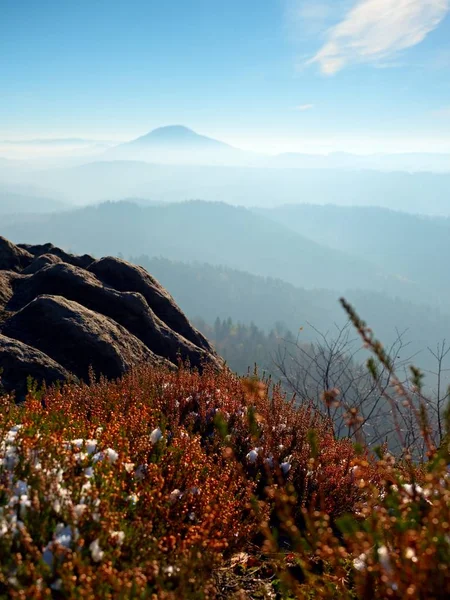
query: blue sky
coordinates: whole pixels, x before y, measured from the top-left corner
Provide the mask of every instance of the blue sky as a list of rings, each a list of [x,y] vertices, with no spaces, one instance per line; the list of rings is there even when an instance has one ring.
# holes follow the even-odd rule
[[[178,123],[243,147],[268,151],[294,150],[305,151],[347,150],[360,152],[420,150],[431,151],[450,151],[450,0],[127,0],[57,0],[0,0],[0,139],[78,136],[101,139],[130,139],[161,125]]]

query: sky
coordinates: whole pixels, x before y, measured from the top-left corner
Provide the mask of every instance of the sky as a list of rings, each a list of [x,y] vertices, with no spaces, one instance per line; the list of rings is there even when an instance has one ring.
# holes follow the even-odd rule
[[[117,141],[132,139],[162,125],[179,124],[246,149],[268,152],[296,151],[307,152],[349,151],[361,153],[418,151],[450,153],[450,0],[76,0],[0,0],[0,140],[23,140],[39,138],[74,138]]]

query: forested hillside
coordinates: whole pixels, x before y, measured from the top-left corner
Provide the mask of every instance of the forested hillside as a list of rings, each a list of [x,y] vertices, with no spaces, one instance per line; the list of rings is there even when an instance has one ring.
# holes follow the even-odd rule
[[[209,326],[213,325],[217,317],[224,321],[230,317],[233,321],[248,325],[252,322],[267,333],[274,329],[291,331],[295,336],[302,327],[300,339],[306,342],[314,341],[317,336],[308,323],[325,334],[335,330],[335,323],[340,327],[346,323],[346,316],[338,302],[339,292],[330,290],[306,290],[276,279],[260,277],[242,271],[200,263],[182,263],[159,258],[150,259],[142,256],[132,258],[132,262],[142,265],[169,289],[191,319],[202,318]],[[446,336],[446,332],[450,330],[450,317],[437,309],[424,305],[418,305],[398,298],[392,299],[386,294],[356,290],[346,290],[345,295],[359,310],[386,344],[392,344],[401,333],[407,346],[402,353],[404,358],[418,354],[416,358],[420,365],[427,368],[435,365],[426,347],[433,347]]]
[[[258,209],[255,211],[263,214],[318,243],[364,257],[380,268],[397,274],[419,285],[422,290],[428,290],[429,299],[440,304],[444,310],[450,305],[450,284],[446,274],[450,252],[450,219],[404,213],[377,207],[342,207],[335,205],[320,206],[311,204],[284,205],[267,211]]]
[[[280,324],[268,333],[260,329],[252,323],[248,325],[233,322],[231,318],[221,320],[217,318],[212,326],[207,324],[202,318],[193,319],[193,324],[211,341],[219,355],[223,357],[231,370],[240,375],[251,375],[257,372],[261,376],[271,376],[275,382],[281,380],[281,374],[277,366],[277,356],[280,350],[287,345],[295,343],[296,337],[293,333],[284,329]]]
[[[344,294],[365,316],[387,344],[407,330],[406,339],[411,342],[410,354],[421,351],[420,361],[427,367],[427,346],[434,347],[446,334],[450,325],[449,291],[444,273],[447,252],[446,221],[410,217],[412,237],[408,236],[408,227],[398,226],[401,243],[396,245],[396,220],[400,219],[398,213],[387,212],[386,220],[393,219],[381,241],[376,237],[384,214],[368,209],[351,209],[347,220],[345,209],[315,208],[303,219],[301,208],[289,209],[282,225],[275,223],[272,217],[256,215],[249,210],[216,203],[198,202],[145,206],[131,201],[105,204],[57,214],[4,218],[3,229],[16,241],[46,242],[51,238],[67,250],[124,256],[144,266],[170,290],[191,318],[201,317],[211,326],[217,317],[259,327],[269,332],[278,322],[294,333],[309,323],[324,332],[346,320],[336,300]],[[320,219],[324,210],[325,236],[315,224],[314,209]],[[428,258],[425,268],[416,247],[416,241]],[[307,223],[300,234],[293,230],[303,222]],[[358,222],[352,221],[353,214],[362,216]],[[367,254],[371,261],[360,260]],[[320,244],[311,238],[320,237]],[[351,232],[346,224],[352,222]]]
[[[275,277],[305,288],[323,288],[344,290],[350,287],[378,291],[383,290],[406,297],[420,293],[412,284],[377,267],[360,257],[319,244],[264,216],[257,215],[249,210],[220,203],[193,201],[182,203],[143,207],[130,202],[106,203],[60,214],[52,214],[41,220],[39,226],[23,217],[4,227],[4,235],[16,243],[25,239],[32,243],[44,243],[51,239],[54,243],[77,252],[89,252],[96,256],[108,254],[161,256],[172,260],[203,261],[206,256],[209,263],[248,271],[257,275]]]

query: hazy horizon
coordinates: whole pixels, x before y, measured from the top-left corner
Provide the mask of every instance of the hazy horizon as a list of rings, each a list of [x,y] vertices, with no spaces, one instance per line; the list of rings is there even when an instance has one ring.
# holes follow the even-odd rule
[[[450,139],[437,144],[429,140],[418,139],[413,141],[405,139],[389,140],[371,138],[370,147],[365,140],[356,138],[339,140],[311,138],[306,139],[274,138],[257,135],[253,137],[230,137],[226,135],[216,135],[213,131],[195,130],[198,134],[217,139],[238,149],[269,156],[287,153],[294,153],[324,156],[337,153],[346,153],[361,156],[370,156],[380,154],[450,154]],[[155,129],[174,126],[176,123],[163,123],[151,130],[134,131],[127,136],[115,137],[111,134],[108,138],[91,136],[89,132],[75,136],[46,134],[36,137],[12,136],[8,139],[0,139],[0,156],[4,158],[30,158],[48,155],[53,144],[61,145],[58,152],[55,147],[50,154],[55,156],[85,148],[96,146],[103,148],[111,147],[134,140],[149,133]],[[182,125],[193,130],[189,125]]]

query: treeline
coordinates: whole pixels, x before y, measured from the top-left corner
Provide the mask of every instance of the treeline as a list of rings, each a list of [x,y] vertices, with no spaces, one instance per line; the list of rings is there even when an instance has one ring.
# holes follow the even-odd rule
[[[194,319],[194,324],[213,344],[218,353],[224,358],[231,370],[241,375],[246,374],[253,371],[256,365],[260,374],[265,374],[275,380],[279,379],[280,374],[276,365],[277,356],[281,347],[295,342],[295,335],[278,322],[268,334],[253,324],[248,325],[234,322],[231,318],[223,319],[217,317],[213,325],[208,324],[203,318]]]

